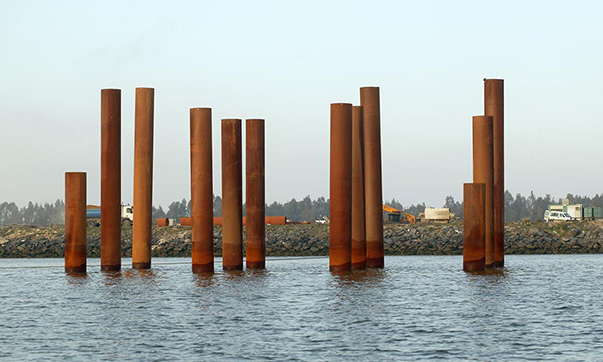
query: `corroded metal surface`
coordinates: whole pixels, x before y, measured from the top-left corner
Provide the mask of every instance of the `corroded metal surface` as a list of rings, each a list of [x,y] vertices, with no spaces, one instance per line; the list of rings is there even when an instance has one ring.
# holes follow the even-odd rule
[[[65,172],[65,271],[68,273],[86,273],[86,259],[87,255],[86,246],[86,173],[82,172]]]
[[[474,183],[481,183],[485,184],[485,264],[486,268],[490,268],[494,266],[494,237],[493,192],[493,149],[492,116],[473,116],[473,179]]]
[[[135,104],[135,142],[134,165],[133,216],[132,245],[132,268],[137,269],[149,269],[151,265],[151,244],[153,172],[153,140],[154,118],[154,88],[137,88]]]
[[[481,183],[465,183],[463,186],[463,231],[463,269],[466,271],[483,271],[485,267],[485,184]]]
[[[382,178],[380,124],[380,100],[378,87],[362,87],[360,91],[361,106],[363,107],[364,135],[365,175],[365,199],[366,239],[367,257],[366,264],[367,268],[384,268],[384,262],[383,227],[382,204]]]
[[[246,122],[246,267],[249,269],[265,269],[265,156],[265,149],[264,145],[265,133],[265,123],[263,119],[247,119]]]
[[[330,216],[329,239],[329,252],[330,270],[335,272],[351,270],[351,236],[352,229],[351,225],[352,207],[351,197],[352,193],[352,105],[345,103],[331,104],[330,166]]]
[[[352,269],[357,270],[366,268],[366,245],[365,222],[365,199],[364,176],[364,136],[363,107],[359,106],[353,106],[352,129],[352,222],[351,255]]]
[[[494,263],[496,267],[504,267],[504,195],[505,191],[504,180],[504,80],[500,79],[484,79],[485,99],[485,115],[493,116],[493,143],[494,187],[493,191],[494,205]]]
[[[119,271],[121,267],[121,142],[121,91],[117,89],[102,89],[101,94],[101,270],[106,271]]]
[[[241,119],[222,119],[222,202],[223,270],[243,270],[242,228],[242,168],[241,123]]]
[[[190,136],[191,170],[192,244],[192,266],[193,272],[214,272],[213,228],[213,193],[212,170],[212,145],[211,108],[191,108],[190,113]],[[181,219],[181,225],[185,224]]]

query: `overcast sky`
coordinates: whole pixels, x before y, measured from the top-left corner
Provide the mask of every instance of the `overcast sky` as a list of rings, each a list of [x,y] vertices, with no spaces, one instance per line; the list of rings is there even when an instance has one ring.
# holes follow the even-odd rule
[[[369,85],[381,88],[383,168],[383,197],[399,199],[405,205],[422,202],[441,207],[447,194],[462,200],[462,183],[471,181],[471,116],[483,114],[483,78],[505,78],[505,143],[506,188],[513,193],[564,196],[568,193],[590,195],[603,192],[603,1],[297,1],[0,1],[0,201],[49,202],[64,197],[64,171],[88,172],[88,203],[100,203],[100,89],[122,88],[122,198],[125,203],[132,203],[135,87],[155,87],[155,131],[154,204],[168,205],[172,200],[190,199],[189,107],[213,107],[214,193],[221,195],[220,118],[266,118],[266,202],[306,197],[328,196],[329,138],[329,104],[336,102],[359,103],[359,87]]]

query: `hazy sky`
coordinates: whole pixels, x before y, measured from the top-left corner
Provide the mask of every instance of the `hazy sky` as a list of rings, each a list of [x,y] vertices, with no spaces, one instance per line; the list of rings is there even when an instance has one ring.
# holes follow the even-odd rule
[[[133,116],[135,87],[146,86],[156,88],[154,187],[154,205],[190,197],[189,107],[213,107],[214,193],[221,194],[220,118],[266,118],[266,202],[285,201],[294,198],[328,196],[329,138],[329,104],[336,102],[359,103],[359,86],[375,85],[381,88],[383,167],[383,197],[399,199],[403,204],[423,202],[439,207],[447,194],[462,199],[462,183],[471,181],[471,116],[483,113],[483,78],[505,78],[506,188],[514,193],[562,196],[568,193],[591,195],[603,192],[603,2],[595,1],[216,1],[0,1],[0,201],[43,202],[64,198],[64,171],[88,172],[88,202],[100,202],[100,88],[122,88],[122,201],[132,203],[134,120]]]

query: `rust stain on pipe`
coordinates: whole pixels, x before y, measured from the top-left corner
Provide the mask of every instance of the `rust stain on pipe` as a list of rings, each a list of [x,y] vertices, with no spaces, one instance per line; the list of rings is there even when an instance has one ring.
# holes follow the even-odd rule
[[[494,266],[494,237],[493,233],[494,229],[493,200],[493,176],[494,172],[493,165],[493,137],[492,124],[493,126],[492,116],[473,116],[473,179],[474,183],[485,183],[485,267],[490,268]]]
[[[246,122],[246,267],[249,269],[265,269],[265,172],[265,121],[262,119],[247,119]]]
[[[330,270],[334,272],[351,271],[351,248],[352,226],[351,222],[352,210],[352,105],[345,103],[336,103],[331,105],[330,174],[330,207],[329,250]]]
[[[383,226],[382,203],[382,177],[381,154],[380,121],[380,104],[379,87],[361,87],[360,92],[361,105],[363,109],[364,132],[365,188],[365,208],[366,228],[365,226],[367,255],[366,264],[367,268],[384,268],[384,262]]]
[[[87,255],[86,246],[86,173],[82,172],[65,172],[65,272],[70,273],[86,273],[86,259]]]
[[[494,266],[499,267],[504,267],[504,194],[505,190],[504,181],[504,80],[500,79],[484,79],[485,97],[485,115],[493,116],[493,143],[494,187],[493,191],[494,205]]]
[[[223,252],[223,270],[243,270],[242,229],[242,168],[241,123],[241,119],[222,119],[222,184],[223,202],[222,206],[223,240],[222,244]]]
[[[121,267],[121,142],[121,89],[102,89],[101,94],[101,271],[119,271]]]
[[[365,222],[365,199],[364,176],[364,137],[363,106],[354,106],[352,117],[352,226],[351,251],[352,269],[357,270],[366,269],[366,245]]]
[[[154,88],[136,88],[135,121],[135,139],[134,172],[133,212],[132,265],[133,269],[151,269],[151,237],[152,213],[153,149],[154,109]]]
[[[191,175],[192,241],[192,270],[197,273],[214,272],[213,227],[213,196],[212,161],[212,130],[211,123],[212,119],[211,108],[191,108],[190,113],[190,131]]]
[[[464,199],[463,212],[463,225],[464,229],[463,238],[463,269],[466,271],[483,271],[485,268],[485,199],[486,195],[485,184],[481,183],[465,183],[463,186],[463,195]]]

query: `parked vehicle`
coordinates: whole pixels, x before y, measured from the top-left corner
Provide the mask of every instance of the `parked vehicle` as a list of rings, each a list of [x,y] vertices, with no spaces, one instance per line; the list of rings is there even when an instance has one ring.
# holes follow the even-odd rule
[[[420,222],[425,223],[425,222],[448,223],[454,221],[455,217],[455,213],[450,212],[450,208],[440,208],[426,207],[423,213],[420,213],[418,218]]]
[[[570,205],[568,200],[564,200],[564,203],[560,205],[549,205],[548,210],[552,212],[554,211],[565,212],[571,216],[573,220],[595,220],[603,218],[603,211],[601,207],[584,206],[581,204]]]
[[[384,204],[382,208],[387,214],[387,221],[398,222],[409,223],[414,224],[416,221],[414,215],[405,212],[394,208]]]
[[[99,206],[95,206],[89,205],[86,211],[86,216],[87,220],[86,225],[89,227],[99,227],[100,225],[101,210]],[[133,220],[133,206],[127,205],[121,205],[121,223],[122,227],[128,227],[132,226]]]
[[[558,221],[570,221],[573,219],[571,215],[569,213],[561,211],[554,211],[546,210],[544,214],[544,221],[546,222],[553,221],[551,222]]]

